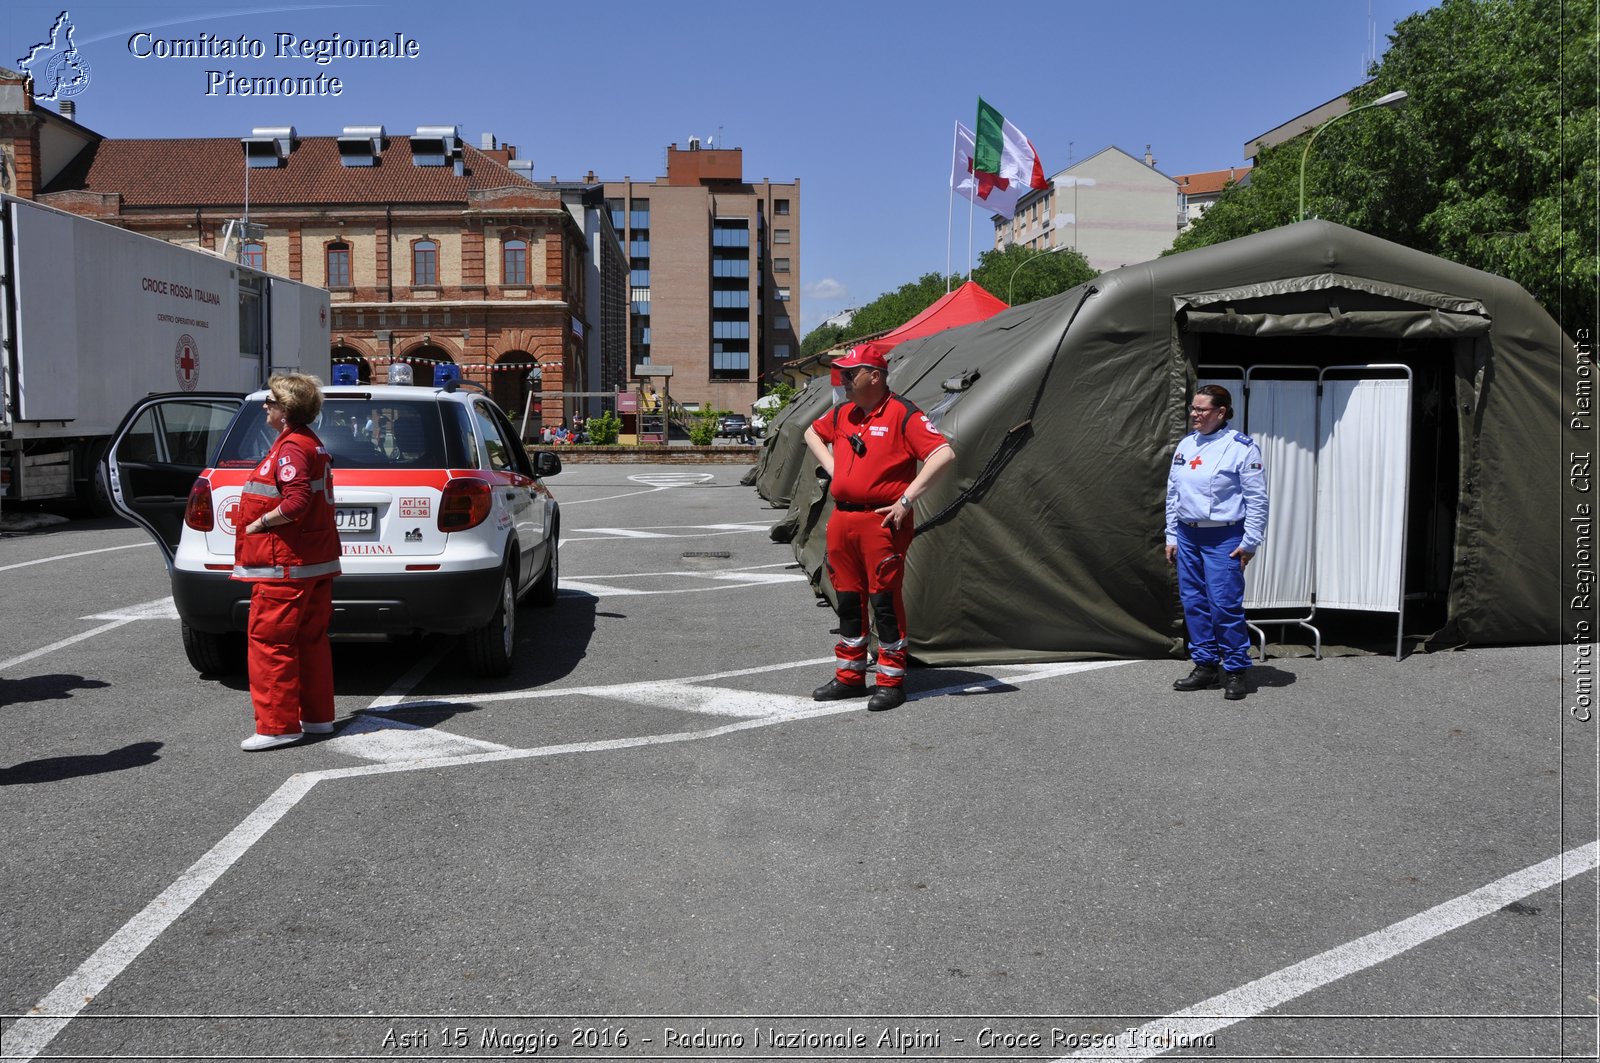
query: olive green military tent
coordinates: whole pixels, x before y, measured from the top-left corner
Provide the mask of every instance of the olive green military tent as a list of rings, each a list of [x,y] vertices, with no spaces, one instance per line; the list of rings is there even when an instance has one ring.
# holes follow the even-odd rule
[[[795,479],[814,467],[803,443],[804,428],[830,406],[837,394],[828,382],[838,375],[836,371],[811,381],[768,429],[765,445],[750,483],[755,484],[761,496],[778,507],[790,505]],[[992,317],[1007,308],[1007,304],[970,280],[936,300],[910,320],[884,334],[861,342],[855,349],[886,356],[898,345]],[[775,539],[788,541],[798,515],[793,510],[775,529]]]
[[[809,380],[776,417],[769,421],[751,481],[760,496],[776,507],[782,508],[791,505],[796,480],[814,464],[809,457],[803,439],[804,429],[817,417],[827,410],[836,399],[827,373]]]
[[[1573,358],[1560,328],[1523,289],[1510,281],[1326,222],[1310,221],[1107,273],[1061,295],[894,349],[889,384],[931,414],[957,449],[955,472],[917,504],[919,532],[909,554],[906,597],[913,654],[928,663],[1005,663],[1087,656],[1165,657],[1183,652],[1175,577],[1162,554],[1165,481],[1196,381],[1223,382],[1235,395],[1235,429],[1251,433],[1264,447],[1273,502],[1266,544],[1252,569],[1246,607],[1253,621],[1345,618],[1445,645],[1560,642],[1575,626],[1562,550],[1573,541],[1568,466],[1568,454],[1590,450],[1572,426]],[[812,475],[798,475],[789,500],[796,555],[824,593],[825,496]],[[827,404],[814,400],[788,418],[783,433],[799,433]]]

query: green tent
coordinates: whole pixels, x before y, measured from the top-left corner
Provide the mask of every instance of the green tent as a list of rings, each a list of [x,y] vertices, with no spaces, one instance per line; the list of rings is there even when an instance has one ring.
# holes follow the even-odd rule
[[[933,416],[959,453],[954,473],[918,504],[919,533],[908,558],[906,597],[913,653],[926,663],[1006,663],[1094,656],[1157,658],[1182,655],[1182,627],[1174,574],[1162,553],[1166,475],[1197,378],[1228,384],[1241,408],[1233,426],[1267,438],[1274,519],[1256,568],[1283,576],[1284,587],[1256,587],[1250,618],[1345,619],[1426,639],[1431,646],[1556,642],[1572,636],[1593,612],[1576,608],[1573,561],[1587,561],[1591,536],[1569,476],[1568,455],[1590,451],[1592,430],[1573,429],[1575,386],[1586,397],[1591,372],[1550,316],[1513,282],[1326,222],[1310,221],[1111,272],[1066,293],[894,349],[889,384]],[[826,499],[812,476],[798,475],[789,498],[796,554],[822,593]],[[797,436],[827,405],[808,401],[805,419],[791,415],[782,434]]]

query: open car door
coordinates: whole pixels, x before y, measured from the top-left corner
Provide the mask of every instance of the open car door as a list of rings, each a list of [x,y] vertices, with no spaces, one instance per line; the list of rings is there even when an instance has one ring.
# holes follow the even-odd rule
[[[244,402],[244,396],[236,393],[169,393],[151,395],[135,404],[123,419],[106,450],[101,469],[115,511],[148,531],[161,549],[170,570],[183,528],[186,503],[194,482],[216,454],[226,430]]]

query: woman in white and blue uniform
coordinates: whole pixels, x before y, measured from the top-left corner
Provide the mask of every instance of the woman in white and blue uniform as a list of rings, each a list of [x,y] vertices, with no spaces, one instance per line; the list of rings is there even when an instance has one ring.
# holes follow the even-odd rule
[[[1259,447],[1247,436],[1230,430],[1228,422],[1233,413],[1230,391],[1218,384],[1198,388],[1188,412],[1193,431],[1182,440],[1171,464],[1166,497],[1165,557],[1176,566],[1193,672],[1173,684],[1176,690],[1208,689],[1220,683],[1228,700],[1238,700],[1246,695],[1245,674],[1251,666],[1249,633],[1243,608],[1244,568],[1261,547],[1267,525],[1268,501],[1265,472]]]

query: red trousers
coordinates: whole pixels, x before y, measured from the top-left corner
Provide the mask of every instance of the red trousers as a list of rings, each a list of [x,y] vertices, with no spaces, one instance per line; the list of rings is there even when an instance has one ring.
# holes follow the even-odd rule
[[[840,640],[836,646],[836,679],[848,685],[864,685],[868,660],[866,610],[870,604],[879,644],[877,685],[884,687],[902,686],[905,672],[907,636],[902,591],[905,555],[915,532],[909,516],[898,529],[883,527],[883,516],[872,511],[848,512],[835,509],[828,522],[826,559],[830,577],[839,602]]]
[[[301,722],[332,722],[335,714],[331,654],[328,632],[332,609],[332,577],[310,581],[253,583],[248,626],[248,672],[258,735],[294,734],[302,731]]]

